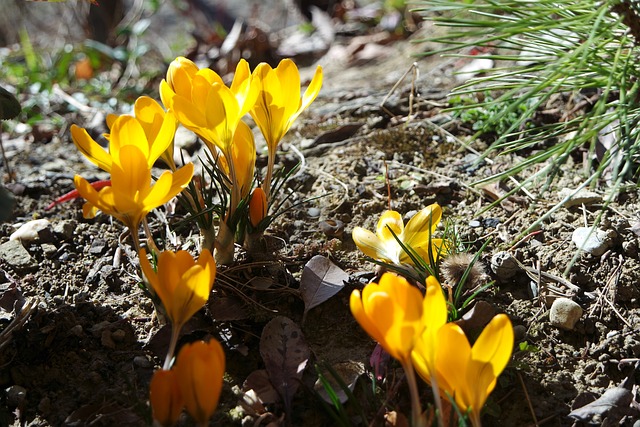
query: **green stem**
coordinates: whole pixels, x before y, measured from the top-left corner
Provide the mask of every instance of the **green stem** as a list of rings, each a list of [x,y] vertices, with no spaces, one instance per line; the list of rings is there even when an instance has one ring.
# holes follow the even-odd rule
[[[160,252],[160,251],[156,245],[149,227],[146,217],[144,218],[143,219],[143,228],[144,228],[147,239],[147,245],[151,251],[152,251],[157,254],[161,253]]]
[[[262,186],[267,200],[268,205],[271,201],[271,196],[270,191],[273,172],[275,160],[275,149],[269,151],[268,155],[268,159],[267,172]]]
[[[140,252],[141,247],[139,238],[138,233],[138,225],[136,225],[129,227],[129,228],[132,239],[133,244],[136,254],[139,254]]]
[[[171,336],[170,342],[167,354],[164,361],[163,370],[168,370],[171,368],[171,364],[177,343],[181,326],[172,325]]]
[[[419,397],[417,383],[412,363],[410,362],[403,364],[403,367],[407,381],[411,397],[412,417],[411,427],[427,427],[425,418],[423,415]]]
[[[439,387],[438,388],[437,378],[433,374],[430,380],[433,396],[434,394],[434,401],[436,408],[436,414],[438,425],[440,427],[444,427],[443,414],[443,409],[442,404]]]

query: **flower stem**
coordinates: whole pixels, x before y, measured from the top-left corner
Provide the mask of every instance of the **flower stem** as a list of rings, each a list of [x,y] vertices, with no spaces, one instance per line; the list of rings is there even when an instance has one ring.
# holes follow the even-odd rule
[[[163,370],[168,370],[171,368],[171,364],[177,343],[181,326],[172,325],[171,335],[170,342],[167,354],[164,361]]]
[[[430,379],[431,386],[433,395],[434,395],[434,400],[436,408],[436,416],[439,427],[444,427],[443,414],[443,409],[442,404],[439,387],[438,388],[437,378],[433,374]]]
[[[262,187],[264,191],[267,201],[268,205],[271,201],[271,193],[270,195],[272,177],[273,173],[275,158],[275,149],[269,151],[268,158],[268,162],[266,175]]]
[[[136,254],[139,254],[141,247],[139,238],[138,233],[138,226],[136,225],[134,226],[130,226],[129,228],[132,239],[133,244]]]
[[[416,379],[412,363],[410,361],[403,365],[411,397],[412,417],[411,427],[427,427],[425,417],[423,416],[419,396]]]
[[[147,239],[147,245],[151,251],[152,251],[157,254],[161,253],[160,252],[154,240],[146,218],[147,217],[143,218],[143,226]]]

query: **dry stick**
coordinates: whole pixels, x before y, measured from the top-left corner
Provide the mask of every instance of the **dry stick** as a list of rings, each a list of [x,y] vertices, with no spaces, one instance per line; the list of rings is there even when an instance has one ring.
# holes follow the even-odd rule
[[[525,395],[526,400],[535,425],[536,427],[540,425],[539,424],[536,416],[527,390],[520,372],[517,372],[518,377],[524,393]]]
[[[384,161],[385,171],[385,181],[387,189],[388,210],[391,210],[391,189],[390,185],[388,165],[386,161]]]
[[[419,71],[417,62],[414,62],[398,81],[394,85],[391,89],[383,99],[379,107],[384,111],[391,117],[395,116],[391,111],[387,109],[384,105],[393,92],[397,89],[411,71],[413,71],[412,81],[410,94],[409,99],[409,115],[407,121],[411,119],[413,112],[413,106],[415,86],[415,82],[417,78]]]
[[[5,152],[2,140],[2,132],[0,128],[0,147],[4,165],[8,176],[8,182],[12,182],[13,180],[13,175],[7,158]]]

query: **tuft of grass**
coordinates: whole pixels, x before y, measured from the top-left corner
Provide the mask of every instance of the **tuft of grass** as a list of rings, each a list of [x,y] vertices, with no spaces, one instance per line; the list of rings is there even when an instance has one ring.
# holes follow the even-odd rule
[[[476,137],[487,131],[500,131],[482,157],[513,153],[527,153],[523,161],[493,175],[479,180],[476,184],[499,180],[525,172],[519,188],[538,188],[539,198],[556,182],[565,164],[573,157],[582,167],[583,184],[575,191],[587,186],[594,187],[603,182],[610,188],[607,203],[613,200],[630,179],[637,185],[640,178],[638,163],[640,148],[640,97],[640,64],[637,60],[640,53],[640,8],[637,3],[627,0],[579,0],[575,1],[541,0],[533,2],[514,0],[480,0],[476,1],[431,0],[419,2],[416,10],[437,25],[448,27],[447,35],[424,40],[437,43],[444,47],[424,55],[442,54],[461,57],[486,58],[494,60],[494,67],[483,76],[475,77],[457,87],[451,94],[456,103],[451,108],[461,117],[471,117],[479,111],[483,112]],[[473,50],[480,55],[464,54]],[[552,214],[552,209],[540,221]]]

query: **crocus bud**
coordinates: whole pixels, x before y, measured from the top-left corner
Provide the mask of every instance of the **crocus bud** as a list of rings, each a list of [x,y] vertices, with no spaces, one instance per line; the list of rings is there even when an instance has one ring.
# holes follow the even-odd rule
[[[213,414],[217,406],[223,382],[223,377],[225,369],[225,358],[223,349],[219,342],[213,339],[207,343],[199,341],[185,345],[178,355],[174,368],[177,373],[178,381],[187,411],[197,423],[204,425]]]
[[[268,206],[267,202],[266,195],[262,188],[258,187],[253,190],[250,201],[249,206],[249,215],[250,221],[253,227],[257,227],[260,222],[267,216],[267,212]]]
[[[157,370],[152,377],[150,384],[150,401],[154,419],[163,426],[170,426],[175,424],[184,406],[182,395],[180,391],[175,372],[171,370]]]

